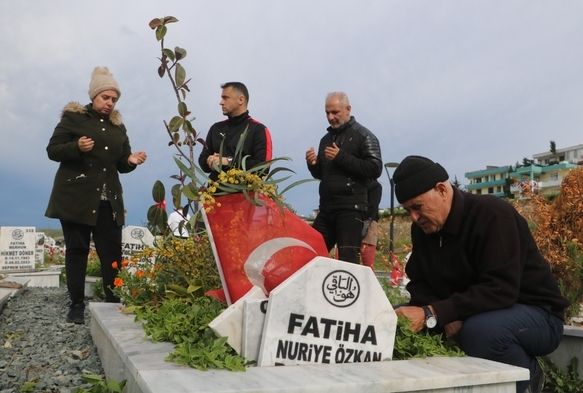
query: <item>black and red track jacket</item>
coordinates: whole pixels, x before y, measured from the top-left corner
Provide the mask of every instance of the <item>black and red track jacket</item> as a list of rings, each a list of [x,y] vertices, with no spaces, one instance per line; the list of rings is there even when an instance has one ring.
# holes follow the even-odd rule
[[[210,173],[210,178],[216,181],[218,174],[216,171],[209,167],[207,163],[207,158],[215,153],[219,153],[222,145],[222,157],[234,157],[237,145],[245,129],[247,129],[247,134],[244,141],[242,154],[241,158],[247,156],[245,163],[247,170],[259,164],[272,159],[272,143],[270,131],[266,126],[251,117],[247,110],[245,113],[214,124],[210,128],[206,138],[206,147],[204,147],[199,157],[199,165],[203,171]],[[233,159],[232,166],[237,167],[239,162]],[[223,166],[223,170],[227,170],[228,167]]]

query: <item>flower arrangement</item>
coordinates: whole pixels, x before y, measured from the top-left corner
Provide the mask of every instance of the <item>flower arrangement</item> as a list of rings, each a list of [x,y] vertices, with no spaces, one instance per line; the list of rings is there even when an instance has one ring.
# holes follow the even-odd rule
[[[221,368],[236,371],[244,370],[244,359],[239,356],[226,343],[226,338],[217,338],[207,324],[224,310],[224,305],[209,296],[204,296],[205,292],[221,285],[207,237],[191,237],[183,240],[169,236],[157,240],[154,247],[146,248],[129,259],[119,262],[113,262],[112,267],[117,270],[118,274],[114,281],[114,293],[122,300],[125,312],[135,313],[136,319],[142,321],[146,334],[156,341],[167,341],[175,344],[174,351],[169,354],[168,360],[180,364],[203,370],[210,368]]]
[[[114,291],[124,304],[131,307],[142,306],[149,303],[157,304],[169,297],[181,296],[186,293],[196,293],[201,295],[208,291],[220,286],[220,279],[216,266],[213,261],[212,252],[208,238],[204,236],[179,239],[169,236],[157,240],[155,247],[148,247],[126,260],[122,260],[121,263],[113,262],[112,267],[118,271],[117,276],[114,281]]]
[[[285,157],[280,157],[264,163],[253,168],[246,170],[244,163],[238,166],[219,173],[217,181],[209,181],[208,187],[202,187],[198,194],[198,200],[208,214],[215,207],[221,207],[220,202],[217,202],[216,197],[235,193],[242,193],[248,201],[256,205],[263,205],[261,199],[265,197],[271,199],[279,206],[283,206],[284,201],[283,194],[292,188],[304,182],[313,181],[313,179],[307,179],[294,182],[281,191],[278,188],[278,183],[287,180],[290,176],[279,179],[274,178],[273,174],[283,171],[294,172],[286,167],[278,167],[271,169],[271,165],[277,161],[290,159]],[[265,171],[270,171],[266,174],[262,175]]]

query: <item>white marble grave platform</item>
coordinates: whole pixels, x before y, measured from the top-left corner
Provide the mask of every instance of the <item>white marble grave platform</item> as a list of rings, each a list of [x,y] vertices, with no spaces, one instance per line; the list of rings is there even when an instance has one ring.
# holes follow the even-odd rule
[[[200,371],[163,361],[173,347],[171,343],[154,343],[146,338],[140,324],[134,322],[134,316],[122,314],[119,305],[108,303],[90,303],[89,308],[91,315],[91,332],[107,377],[127,381],[127,393],[232,393],[236,392],[259,393],[376,393],[407,392],[444,393],[515,393],[515,381],[528,379],[529,371],[525,369],[476,358],[432,358],[355,364],[251,367],[245,372],[233,372],[221,370]]]
[[[2,275],[0,275],[0,313],[3,308],[5,304],[10,298],[14,296],[27,287],[30,280],[27,278],[19,277],[15,278],[11,277],[5,277]]]
[[[583,363],[582,359],[583,349],[583,327],[579,326],[564,325],[564,331],[562,339],[558,348],[550,354],[546,356],[549,359],[563,371],[567,370],[572,358],[575,357],[579,359],[577,370],[579,377],[583,379]]]
[[[101,289],[95,286],[99,283],[100,286],[102,286],[101,282],[102,278],[101,277],[91,276],[87,276],[85,277],[84,288],[84,292],[86,297],[91,299],[95,297],[97,292]],[[101,292],[103,292],[102,289]]]
[[[28,285],[30,287],[41,287],[48,288],[46,287],[58,288],[60,285],[60,277],[61,271],[52,269],[36,271],[27,272],[7,273],[7,276],[15,278],[25,278],[29,280]]]

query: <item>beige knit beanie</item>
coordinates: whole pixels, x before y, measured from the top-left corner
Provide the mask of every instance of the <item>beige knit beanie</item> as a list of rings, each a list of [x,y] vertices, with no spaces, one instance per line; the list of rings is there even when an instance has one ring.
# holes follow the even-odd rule
[[[91,76],[91,80],[89,86],[89,95],[91,100],[93,100],[95,96],[104,91],[109,90],[113,90],[117,91],[118,95],[121,96],[121,92],[117,83],[112,74],[107,67],[97,66],[93,71]]]

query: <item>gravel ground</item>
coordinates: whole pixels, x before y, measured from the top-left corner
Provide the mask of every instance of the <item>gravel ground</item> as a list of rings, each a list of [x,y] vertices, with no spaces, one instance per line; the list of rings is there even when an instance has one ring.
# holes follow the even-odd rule
[[[83,382],[82,376],[84,372],[103,375],[101,363],[91,337],[88,323],[90,316],[87,308],[85,312],[85,326],[65,322],[65,318],[68,307],[68,297],[65,288],[27,288],[8,301],[0,313],[0,393],[41,392],[74,392],[77,387],[90,387]],[[33,386],[29,391],[22,388],[26,382],[26,387]]]

